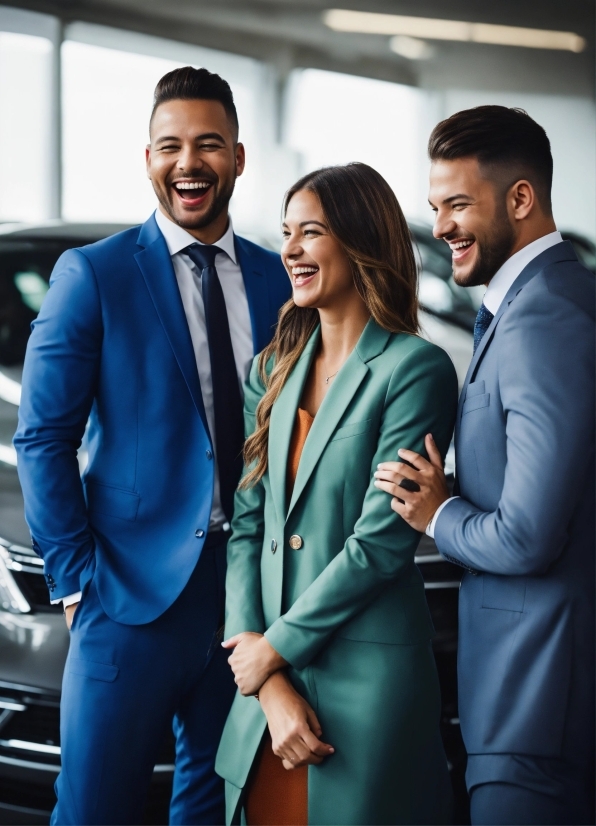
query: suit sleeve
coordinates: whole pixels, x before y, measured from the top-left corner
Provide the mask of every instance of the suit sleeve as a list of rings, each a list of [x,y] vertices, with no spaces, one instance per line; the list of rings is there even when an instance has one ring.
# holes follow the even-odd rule
[[[261,596],[261,573],[260,568],[264,531],[264,515],[265,491],[261,481],[249,488],[239,489],[235,496],[232,535],[228,544],[226,586],[226,617],[225,634],[227,638],[244,631],[263,633],[265,628]],[[244,415],[246,436],[251,435],[255,428],[256,418],[256,409],[265,389],[259,376],[257,355],[254,361],[245,389]]]
[[[545,289],[537,295],[538,281],[533,290],[525,290],[499,322],[499,380],[506,432],[506,469],[501,497],[495,512],[484,512],[463,498],[453,500],[439,515],[435,528],[435,540],[441,553],[472,569],[502,575],[530,575],[544,573],[560,555],[566,543],[567,531],[575,507],[582,494],[594,449],[594,322],[575,303]]]
[[[424,454],[424,436],[431,431],[444,458],[451,438],[457,401],[457,378],[449,357],[440,348],[424,343],[406,356],[395,368],[387,391],[377,447],[371,466],[360,471],[369,474],[369,484],[363,503],[361,514],[343,548],[319,576],[300,596],[286,614],[282,615],[266,632],[269,642],[290,664],[299,669],[304,668],[321,649],[337,629],[364,609],[388,583],[398,578],[412,563],[421,536],[390,508],[386,494],[375,487],[373,475],[378,463],[397,457],[397,449],[407,447]]]
[[[99,298],[94,274],[86,256],[81,251],[71,250],[61,256],[51,277],[50,288],[33,328],[26,353],[18,428],[14,440],[18,456],[18,471],[25,502],[25,514],[32,536],[34,549],[43,557],[52,600],[78,592],[80,574],[94,551],[94,540],[90,530],[77,456],[95,395],[103,333]]]

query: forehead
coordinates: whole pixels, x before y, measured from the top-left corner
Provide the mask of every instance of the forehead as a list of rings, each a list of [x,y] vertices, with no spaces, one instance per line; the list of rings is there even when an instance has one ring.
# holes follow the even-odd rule
[[[309,220],[324,221],[324,215],[319,200],[315,194],[309,190],[298,190],[292,197],[287,207],[285,218],[285,223],[301,223]]]
[[[154,141],[163,135],[185,137],[193,137],[202,133],[217,132],[226,138],[232,136],[232,126],[222,102],[213,100],[183,100],[177,99],[161,103],[155,110],[151,123],[151,137]]]
[[[457,194],[467,194],[474,196],[491,184],[482,174],[478,160],[474,157],[451,160],[440,160],[432,162],[430,171],[429,184],[430,182],[429,199],[435,205]]]

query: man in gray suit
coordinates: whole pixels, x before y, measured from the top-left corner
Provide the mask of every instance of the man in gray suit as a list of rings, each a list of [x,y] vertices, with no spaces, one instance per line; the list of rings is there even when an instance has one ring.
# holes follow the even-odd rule
[[[458,673],[460,726],[468,753],[467,779],[473,824],[593,824],[594,742],[594,504],[595,500],[594,429],[594,276],[579,263],[572,246],[557,233],[551,210],[552,157],[546,132],[521,110],[486,105],[456,114],[436,126],[430,138],[430,203],[436,214],[434,233],[452,248],[454,280],[462,286],[488,286],[476,323],[475,350],[461,396],[456,425],[456,496],[449,496],[440,458],[429,433],[425,444],[429,460],[407,449],[398,451],[403,461],[383,463],[377,473],[377,485],[392,495],[391,506],[414,528],[432,535],[443,557],[465,568],[460,594]]]

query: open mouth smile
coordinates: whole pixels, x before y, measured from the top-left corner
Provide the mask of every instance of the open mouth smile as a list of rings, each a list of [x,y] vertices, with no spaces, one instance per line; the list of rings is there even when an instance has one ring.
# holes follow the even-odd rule
[[[452,253],[452,261],[458,263],[468,256],[475,243],[474,239],[464,239],[460,238],[455,240],[447,241]]]
[[[213,186],[213,182],[204,180],[199,181],[195,180],[179,180],[174,182],[171,186],[177,197],[186,207],[193,207],[200,206],[205,200],[209,192]]]
[[[291,268],[292,278],[294,287],[301,287],[311,282],[319,269],[318,267],[310,265],[293,265]]]

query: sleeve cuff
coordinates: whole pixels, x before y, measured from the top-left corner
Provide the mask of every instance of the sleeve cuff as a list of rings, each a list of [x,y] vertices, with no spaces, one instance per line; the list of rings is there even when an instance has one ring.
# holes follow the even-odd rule
[[[461,498],[458,496],[453,496],[443,502],[436,511],[434,515],[428,525],[425,532],[430,538],[434,539],[434,535],[436,523],[440,514],[445,507],[447,505],[455,499]]]
[[[62,603],[64,608],[76,603],[80,602],[82,596],[82,592],[80,591],[64,597],[50,601],[52,605],[54,605]]]

